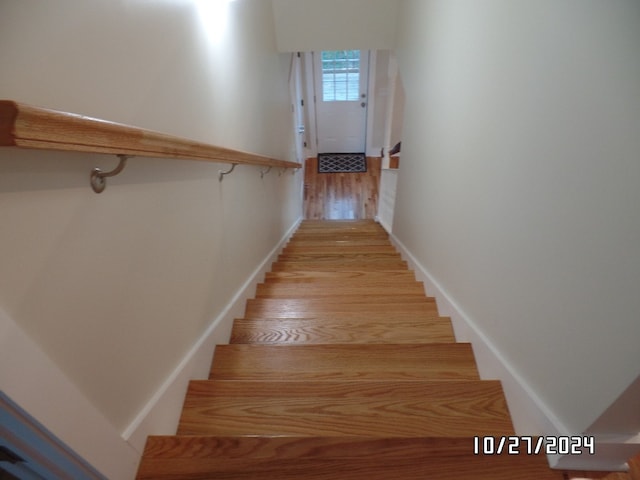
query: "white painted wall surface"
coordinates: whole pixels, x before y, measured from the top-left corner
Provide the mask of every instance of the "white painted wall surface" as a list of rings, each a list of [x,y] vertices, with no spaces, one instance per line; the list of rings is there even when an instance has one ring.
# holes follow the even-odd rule
[[[398,28],[398,58],[406,95],[402,157],[393,229],[395,235],[503,359],[548,412],[560,432],[585,432],[640,374],[640,294],[640,54],[640,3],[633,1],[568,0],[564,1],[460,0],[408,0],[402,3]],[[629,430],[640,432],[637,414],[628,410]],[[601,420],[598,434],[614,427]],[[637,404],[625,398],[620,407]]]
[[[284,52],[341,49],[392,49],[395,44],[397,11],[399,2],[395,0],[273,0],[278,50]]]
[[[207,338],[223,342],[229,330],[229,318],[220,318],[239,293],[251,292],[248,283],[301,214],[301,174],[267,175],[261,180],[258,167],[240,166],[220,184],[216,174],[227,165],[134,158],[120,176],[110,179],[105,193],[96,196],[89,188],[88,173],[95,166],[106,168],[116,165],[115,157],[58,152],[26,151],[0,148],[0,308],[78,390],[68,393],[62,383],[59,391],[50,393],[30,384],[34,394],[55,399],[71,396],[103,419],[109,430],[97,424],[75,425],[88,437],[118,433],[141,435],[138,425],[154,431],[140,416],[216,319],[221,323]],[[288,87],[290,55],[277,53],[271,3],[260,0],[238,0],[228,5],[228,12],[206,11],[216,2],[126,0],[118,2],[63,0],[53,3],[27,0],[0,4],[0,62],[5,66],[0,77],[0,97],[92,116],[293,161],[293,133]],[[80,448],[87,459],[112,478],[122,478],[114,459],[88,442]],[[33,364],[28,351],[16,358],[13,373],[2,370],[1,385],[31,382],[34,377],[21,375],[21,365]],[[50,412],[31,412],[46,425],[51,424]],[[53,431],[73,444],[78,437],[57,429]]]

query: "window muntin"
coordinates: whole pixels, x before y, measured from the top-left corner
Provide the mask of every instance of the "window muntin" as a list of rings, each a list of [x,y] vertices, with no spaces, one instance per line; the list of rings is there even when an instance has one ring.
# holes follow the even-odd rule
[[[360,50],[340,50],[336,51],[321,51],[322,78],[322,98],[324,102],[339,101],[358,101],[360,96],[359,92],[360,88]]]

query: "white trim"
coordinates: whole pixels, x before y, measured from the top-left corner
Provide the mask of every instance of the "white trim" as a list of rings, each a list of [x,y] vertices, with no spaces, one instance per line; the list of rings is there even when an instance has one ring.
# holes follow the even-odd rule
[[[208,377],[212,354],[212,345],[224,343],[228,343],[233,319],[242,315],[247,300],[255,295],[256,286],[270,268],[272,262],[276,260],[279,253],[298,226],[302,219],[300,217],[245,282],[223,310],[212,322],[209,327],[193,346],[127,428],[122,432],[122,437],[141,453],[148,435],[163,435],[175,433],[188,384],[191,379]]]
[[[368,50],[369,59],[368,66],[367,104],[367,108],[365,138],[365,151],[367,156],[379,156],[380,148],[375,149],[372,144],[374,140],[373,137],[373,126],[375,118],[375,90],[376,80],[377,58],[377,50]]]
[[[474,321],[456,302],[453,298],[415,257],[401,241],[387,229],[392,242],[415,273],[417,280],[424,283],[426,292],[435,297],[441,315],[451,317],[457,342],[471,342],[481,378],[486,379],[499,379],[502,384],[516,433],[520,435],[543,435],[547,436],[572,435],[569,430],[552,411],[538,396],[526,381],[504,357],[499,350]],[[640,441],[637,437],[621,440],[620,436],[609,438],[596,434],[596,455],[566,456],[550,456],[548,460],[553,468],[567,468],[579,470],[603,470],[614,471],[624,469],[626,465],[625,460],[633,456],[627,452],[637,452]]]
[[[317,156],[317,134],[316,109],[315,76],[315,52],[305,52],[304,57],[304,69],[306,84],[305,94],[306,96],[305,101],[307,106],[305,119],[308,125],[308,133],[307,158]]]

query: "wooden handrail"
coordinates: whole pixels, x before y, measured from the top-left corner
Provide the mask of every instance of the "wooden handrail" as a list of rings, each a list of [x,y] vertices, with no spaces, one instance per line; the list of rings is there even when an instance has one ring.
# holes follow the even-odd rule
[[[301,164],[216,146],[162,133],[76,114],[36,107],[8,100],[0,100],[0,146],[11,146],[34,149],[58,150],[113,154],[124,156],[160,157],[223,163],[256,165],[283,168],[300,168]]]

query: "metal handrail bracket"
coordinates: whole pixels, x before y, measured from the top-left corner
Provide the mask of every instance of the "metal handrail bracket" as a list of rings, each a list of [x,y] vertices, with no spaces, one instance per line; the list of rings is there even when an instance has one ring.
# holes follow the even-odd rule
[[[265,178],[263,177],[270,172],[272,168],[272,166],[270,166],[265,170],[261,170],[260,175],[261,173],[261,178]]]
[[[129,158],[133,158],[132,156],[121,154],[116,155],[120,161],[117,167],[111,171],[105,172],[97,167],[92,170],[90,176],[90,183],[92,188],[95,193],[102,193],[106,187],[106,178],[115,176],[123,171]]]
[[[237,165],[236,163],[233,163],[228,171],[219,170],[219,181],[222,182],[224,178],[224,176],[232,173]]]

